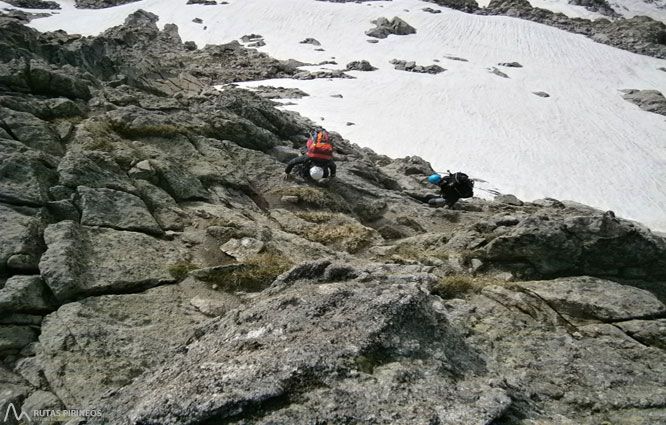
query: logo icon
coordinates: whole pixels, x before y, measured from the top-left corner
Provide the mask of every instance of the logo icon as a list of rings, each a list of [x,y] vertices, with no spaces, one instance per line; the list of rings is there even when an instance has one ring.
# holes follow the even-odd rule
[[[6,413],[4,417],[5,424],[8,420],[10,411],[13,412],[14,418],[15,416],[16,421],[18,421],[24,418],[29,422],[31,422],[31,420],[27,413],[23,411],[21,411],[20,416],[16,409],[13,403],[9,403]]]

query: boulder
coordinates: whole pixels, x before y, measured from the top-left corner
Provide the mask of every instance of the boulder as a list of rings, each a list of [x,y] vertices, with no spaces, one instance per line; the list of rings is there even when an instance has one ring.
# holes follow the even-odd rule
[[[54,118],[66,118],[82,116],[83,112],[79,106],[76,103],[69,99],[63,98],[55,98],[53,99],[49,99],[45,102],[49,110],[49,115]]]
[[[310,44],[316,46],[320,46],[321,44],[319,41],[313,38],[307,38],[299,42],[301,44]]]
[[[58,178],[55,168],[55,158],[33,149],[29,148],[17,141],[0,139],[0,202],[7,202],[13,204],[33,206],[41,206],[49,201],[48,188],[57,184]]]
[[[260,253],[265,248],[265,243],[259,240],[252,238],[247,237],[240,239],[231,239],[219,248],[224,253],[233,257],[237,260],[242,262]]]
[[[250,306],[231,312],[200,330],[200,336],[189,345],[186,354],[118,390],[113,396],[102,395],[94,404],[107,405],[111,422],[120,422],[128,416],[139,422],[169,424],[229,419],[239,423],[249,419],[256,423],[313,423],[322,418],[334,421],[364,422],[371,417],[377,422],[416,423],[424,420],[450,425],[464,423],[489,423],[503,414],[511,402],[504,391],[458,371],[474,371],[483,375],[483,360],[463,345],[460,337],[447,326],[446,320],[430,302],[428,295],[415,284],[390,285],[349,282],[313,285],[305,282],[255,299]],[[407,397],[410,403],[399,402]]]
[[[612,213],[601,214],[590,211],[592,215],[567,217],[557,215],[553,216],[535,215],[528,216],[505,233],[489,242],[483,249],[488,259],[501,263],[524,262],[531,264],[540,276],[553,276],[565,274],[582,274],[601,276],[622,275],[625,269],[642,268],[647,279],[661,279],[664,274],[666,258],[666,239],[658,237],[646,229],[632,222],[616,218]]]
[[[502,194],[504,195],[500,195],[496,196],[494,200],[501,203],[516,206],[522,206],[524,203],[514,195],[510,194]]]
[[[415,61],[408,61],[402,60],[394,59],[389,62],[394,65],[394,69],[398,70],[418,73],[422,73],[437,74],[447,70],[438,65],[429,65],[427,66],[417,65]]]
[[[29,113],[23,112],[19,112],[6,108],[0,107],[0,126],[14,139],[38,151],[53,155],[60,156],[64,153],[64,149],[57,134],[48,124]]]
[[[146,204],[152,215],[162,229],[167,230],[182,231],[184,227],[184,222],[185,212],[181,209],[173,198],[164,190],[144,180],[135,180],[134,183],[142,199]]]
[[[155,160],[150,162],[158,176],[159,186],[177,201],[200,200],[207,200],[209,195],[199,179],[183,166],[173,162]]]
[[[372,66],[369,62],[365,60],[360,60],[362,61],[355,61],[351,62],[346,65],[346,70],[368,71],[373,71],[377,69],[376,67]]]
[[[83,9],[98,9],[111,7],[138,1],[139,0],[75,0],[75,7]]]
[[[593,323],[585,325],[581,322],[577,325],[567,321],[557,309],[563,304],[553,305],[534,294],[517,287],[517,291],[502,285],[484,287],[480,295],[474,295],[464,300],[451,300],[446,304],[447,317],[465,337],[465,343],[486,353],[488,372],[505,383],[512,400],[529,400],[529,407],[520,408],[521,413],[507,412],[503,421],[520,423],[518,416],[528,416],[533,423],[575,424],[592,425],[614,418],[612,423],[629,423],[636,418],[645,418],[644,423],[661,423],[666,416],[660,406],[666,399],[665,383],[666,355],[663,350],[646,346],[619,330],[620,324]],[[612,300],[620,300],[627,290],[620,285],[609,285],[602,296]],[[571,284],[572,293],[578,293],[575,278],[568,282],[561,278],[556,285],[566,292],[566,285]],[[533,284],[551,286],[549,281],[540,281]]]
[[[277,159],[278,161],[286,163],[295,158],[300,156],[300,151],[296,149],[284,146],[277,146],[266,152]]]
[[[112,391],[130,383],[147,370],[169,363],[195,333],[198,326],[203,324],[209,319],[189,303],[189,296],[177,286],[167,286],[152,289],[140,294],[95,296],[67,304],[45,318],[37,349],[37,365],[42,369],[51,389],[66,406],[80,406],[102,409],[105,415],[109,412],[105,405],[92,403],[92,398],[108,391]]]
[[[45,120],[52,118],[52,114],[46,100],[45,101],[39,97],[26,94],[17,94],[15,95],[9,94],[0,96],[0,106],[19,112],[24,112],[29,113],[40,119]],[[2,65],[0,65],[0,74],[2,71]]]
[[[182,255],[173,243],[151,237],[141,233],[101,228],[82,226],[70,221],[64,221],[47,227],[43,235],[48,248],[40,260],[40,268],[43,278],[58,300],[63,301],[75,296],[145,289],[163,283],[176,281],[169,271],[170,267],[183,262]]]
[[[9,352],[18,352],[26,346],[37,339],[37,330],[30,326],[0,325],[0,356]]]
[[[365,34],[371,37],[382,39],[387,37],[392,34],[399,35],[407,35],[416,33],[417,30],[398,17],[394,17],[390,22],[387,18],[382,17],[372,21],[376,26],[376,28],[366,31]]]
[[[60,5],[56,1],[40,0],[9,0],[6,2],[13,6],[22,8],[35,9],[61,9]]]
[[[43,243],[41,241],[42,223],[38,218],[22,214],[16,210],[4,205],[0,204],[0,276],[12,272],[38,272],[38,264],[40,256],[44,249]]]
[[[617,323],[615,325],[628,335],[647,346],[652,346],[666,351],[666,319],[658,319],[656,320],[633,320]]]
[[[54,70],[35,62],[30,62],[30,65],[26,73],[29,73],[28,79],[31,93],[50,96],[63,96],[72,99],[90,100],[92,96],[89,87],[90,82],[82,79],[77,78],[72,74],[60,69]]]
[[[545,281],[521,282],[516,285],[535,294],[560,314],[565,315],[571,322],[590,320],[606,322],[615,322],[660,316],[666,314],[666,306],[648,291],[592,277],[574,277]]]
[[[666,115],[666,97],[660,92],[656,90],[641,90],[631,89],[629,90],[624,90],[624,99],[637,105],[643,110],[663,115]]]
[[[48,289],[43,282],[40,276],[29,276],[15,275],[8,279],[5,284],[4,288],[0,289],[0,310],[7,312],[27,312],[40,313],[52,311],[55,307],[55,300]]]
[[[118,165],[110,154],[98,151],[78,152],[69,151],[65,156],[58,166],[59,179],[60,184],[71,188],[75,188],[79,186],[85,186],[91,188],[107,188],[129,193],[136,194],[136,189],[127,175]]]
[[[150,213],[142,199],[135,195],[106,188],[90,188],[80,185],[77,189],[80,198],[78,204],[81,213],[81,224],[89,226],[100,226],[123,230],[130,230],[155,234],[164,233]]]
[[[569,0],[569,4],[581,6],[590,11],[599,13],[606,16],[617,18],[621,17],[606,0]]]
[[[469,13],[473,13],[479,10],[479,4],[474,0],[426,0],[440,6],[463,11]]]

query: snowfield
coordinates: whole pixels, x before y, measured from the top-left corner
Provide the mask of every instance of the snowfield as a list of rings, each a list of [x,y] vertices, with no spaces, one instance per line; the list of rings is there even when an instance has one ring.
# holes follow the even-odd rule
[[[269,85],[299,88],[311,95],[282,107],[302,113],[328,130],[338,131],[351,141],[392,157],[418,155],[429,161],[436,170],[462,171],[487,182],[478,187],[513,194],[524,200],[551,197],[584,203],[643,223],[655,230],[666,231],[666,117],[641,110],[623,99],[621,89],[653,89],[666,93],[666,61],[622,51],[548,26],[512,18],[471,15],[415,0],[361,3],[334,3],[304,0],[230,0],[230,4],[213,6],[186,5],[186,0],[147,0],[103,10],[77,10],[71,1],[58,1],[64,6],[58,15],[35,20],[30,24],[41,31],[60,30],[94,36],[110,26],[121,24],[129,13],[140,8],[160,15],[159,25],[177,23],[183,41],[192,40],[199,46],[229,42],[249,33],[262,34],[267,45],[258,49],[278,59],[292,58],[312,64],[333,60],[339,65],[309,66],[308,70],[344,68],[349,61],[366,59],[379,70],[371,72],[348,72],[356,79],[279,80],[242,83],[246,87]],[[392,36],[373,44],[364,33],[375,26],[369,22],[380,17],[399,17],[417,29],[416,35]],[[395,58],[426,65],[437,64],[447,69],[437,76],[398,71],[388,62]],[[322,51],[316,46],[298,43],[309,36],[320,42]],[[520,62],[522,69],[499,66],[499,62]],[[508,75],[507,79],[489,72],[494,67]],[[438,14],[423,12],[424,6],[443,10]],[[550,94],[546,99],[533,94],[538,91]],[[195,17],[203,18],[203,25],[191,22]],[[468,61],[451,60],[451,55]],[[568,5],[572,11],[584,9]]]

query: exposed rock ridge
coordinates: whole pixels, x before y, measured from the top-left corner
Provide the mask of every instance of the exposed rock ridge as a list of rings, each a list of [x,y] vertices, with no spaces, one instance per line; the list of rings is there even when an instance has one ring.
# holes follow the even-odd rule
[[[475,0],[427,0],[433,3],[470,13],[486,15],[500,15],[520,18],[540,23],[578,34],[582,34],[598,42],[636,53],[659,58],[666,58],[666,24],[645,16],[638,16],[631,18],[617,18],[612,9],[603,2],[591,4],[587,7],[596,7],[600,12],[617,19],[610,20],[606,19],[589,20],[580,18],[570,18],[561,13],[553,12],[545,9],[534,7],[526,0],[493,0],[484,8],[480,8]]]

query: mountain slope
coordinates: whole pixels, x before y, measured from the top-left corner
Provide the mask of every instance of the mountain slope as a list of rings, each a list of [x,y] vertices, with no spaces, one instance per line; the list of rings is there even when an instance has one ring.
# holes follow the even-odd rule
[[[370,424],[516,424],[597,425],[604,422],[649,425],[666,423],[666,239],[635,223],[583,205],[550,199],[526,203],[510,196],[460,201],[453,209],[431,208],[425,201],[435,193],[426,178],[435,171],[420,157],[393,159],[354,144],[332,131],[338,177],[324,182],[282,178],[286,161],[297,156],[316,124],[296,114],[277,109],[274,102],[242,88],[211,89],[213,81],[306,75],[295,67],[234,43],[197,49],[182,41],[173,24],[158,30],[156,15],[140,10],[97,37],[38,32],[13,19],[0,17],[0,402],[0,410],[15,424],[11,409],[46,418],[66,409],[70,421],[109,425],[365,423]]]
[[[300,88],[311,95],[284,106],[311,118],[330,130],[343,131],[354,142],[392,156],[418,155],[428,159],[437,170],[462,170],[490,184],[483,187],[529,199],[550,196],[586,203],[644,223],[656,229],[666,230],[666,148],[663,143],[666,126],[663,116],[644,111],[622,99],[623,89],[652,89],[666,93],[666,61],[633,54],[593,42],[587,38],[515,18],[472,15],[445,9],[437,15],[420,10],[429,4],[411,0],[357,4],[288,0],[275,7],[256,0],[213,6],[167,5],[163,2],[145,1],[97,11],[64,9],[61,15],[32,21],[35,27],[93,34],[123,18],[128,12],[140,7],[160,14],[160,24],[176,22],[184,40],[193,40],[198,44],[227,42],[253,32],[262,35],[267,45],[259,49],[282,60],[292,58],[313,64],[334,59],[338,64],[321,68],[339,68],[353,60],[366,59],[379,70],[371,73],[351,72],[355,80],[272,81],[260,83]],[[382,16],[399,16],[417,29],[416,35],[392,36],[371,45],[363,32],[373,27],[370,21]],[[423,65],[438,64],[448,70],[436,76],[395,71],[389,61],[396,58]],[[298,43],[309,36],[321,42],[321,47]],[[503,68],[498,63],[519,62],[523,68]],[[499,67],[510,78],[502,78],[488,71]],[[537,97],[533,92],[548,92],[549,98]],[[192,23],[193,17],[202,17],[203,24]],[[464,58],[468,62],[448,58]]]

